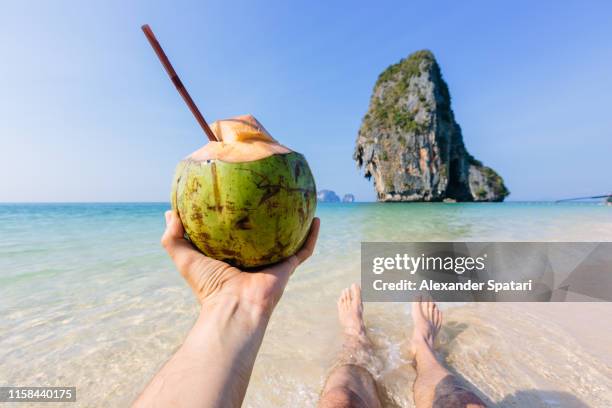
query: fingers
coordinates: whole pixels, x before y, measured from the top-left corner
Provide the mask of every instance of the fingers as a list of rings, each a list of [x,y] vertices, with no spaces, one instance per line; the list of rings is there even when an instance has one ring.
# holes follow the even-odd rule
[[[292,274],[295,269],[302,263],[311,256],[314,251],[319,234],[320,224],[320,219],[316,216],[312,222],[307,238],[302,246],[295,254],[279,264],[277,264],[281,271],[286,271],[287,267],[289,268],[289,274]]]
[[[203,257],[184,237],[185,232],[181,221],[176,212],[170,211],[165,212],[166,224],[166,229],[161,239],[161,243],[174,262],[178,269],[184,277],[188,276],[190,267],[200,258]]]
[[[320,220],[317,216],[312,221],[309,234],[301,249],[294,255],[298,262],[298,265],[302,263],[311,256],[314,251],[318,237],[320,226]]]
[[[279,263],[264,269],[269,272],[270,272],[278,278],[281,277],[280,281],[283,288],[287,283],[289,278],[298,266],[311,256],[315,248],[319,232],[320,224],[320,218],[315,217],[311,224],[309,234],[301,248],[292,256]]]

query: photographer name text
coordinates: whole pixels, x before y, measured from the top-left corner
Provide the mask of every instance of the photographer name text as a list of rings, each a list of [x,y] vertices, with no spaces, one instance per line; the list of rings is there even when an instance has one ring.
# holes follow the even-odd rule
[[[377,291],[485,291],[483,290],[492,291],[496,293],[504,291],[531,291],[533,282],[530,280],[524,282],[516,281],[511,281],[501,282],[493,280],[489,280],[485,282],[477,282],[470,279],[464,282],[441,282],[430,280],[415,281],[404,279],[394,282],[387,282],[380,280],[373,280],[373,289]]]

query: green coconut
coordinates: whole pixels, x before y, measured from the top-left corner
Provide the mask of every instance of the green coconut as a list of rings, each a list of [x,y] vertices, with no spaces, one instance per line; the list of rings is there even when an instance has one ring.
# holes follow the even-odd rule
[[[251,115],[213,123],[210,127],[221,142],[211,142],[179,163],[175,173],[171,198],[172,207],[178,213],[190,241],[204,254],[237,266],[250,268],[275,263],[292,255],[300,248],[307,236],[316,208],[316,189],[314,179],[304,156],[277,143]]]

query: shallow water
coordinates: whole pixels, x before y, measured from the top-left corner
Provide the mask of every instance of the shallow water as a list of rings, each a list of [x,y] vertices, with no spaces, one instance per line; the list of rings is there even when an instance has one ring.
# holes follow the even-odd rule
[[[0,385],[77,385],[77,406],[123,406],[129,403],[180,343],[198,313],[195,301],[159,245],[167,204],[0,204]],[[273,317],[255,367],[244,405],[248,407],[315,406],[327,371],[340,347],[335,311],[335,300],[342,287],[359,280],[359,250],[361,241],[441,241],[454,240],[503,241],[612,241],[612,208],[593,204],[509,203],[497,204],[373,204],[320,204],[317,215],[323,220],[320,240],[314,256],[295,273]],[[440,353],[461,378],[474,386],[489,403],[504,406],[612,406],[612,335],[608,329],[611,304],[556,305],[489,304],[457,306],[443,305],[447,320],[441,336]],[[405,349],[411,328],[408,304],[366,304],[365,318],[382,368],[376,373],[386,406],[412,406],[411,383],[415,376]],[[594,321],[579,331],[571,321]]]

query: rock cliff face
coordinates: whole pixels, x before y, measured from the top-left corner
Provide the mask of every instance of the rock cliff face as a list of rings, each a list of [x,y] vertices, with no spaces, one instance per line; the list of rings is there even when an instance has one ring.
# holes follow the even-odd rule
[[[449,90],[441,75],[440,69],[431,51],[423,50],[415,53],[386,69],[377,80],[368,111],[363,120],[357,139],[354,157],[360,167],[364,168],[366,179],[373,177],[378,201],[441,201],[448,198],[460,201],[502,201],[509,193],[499,175],[492,169],[485,166],[468,153],[465,147],[460,126],[455,122]]]

